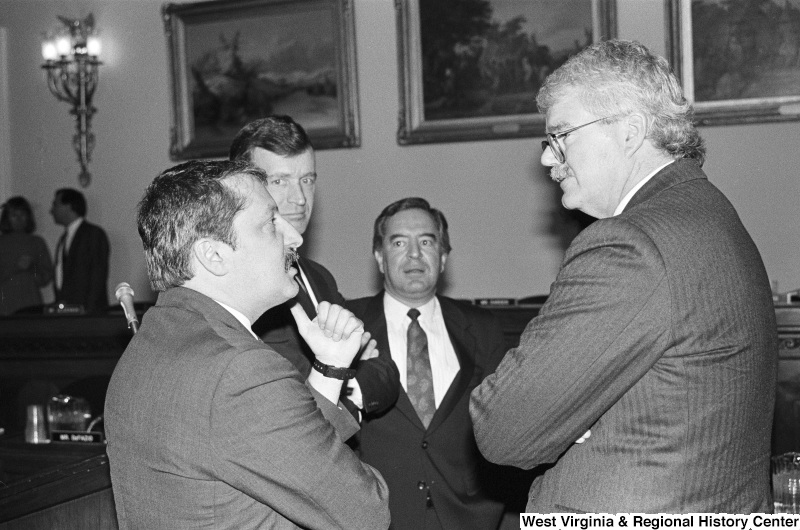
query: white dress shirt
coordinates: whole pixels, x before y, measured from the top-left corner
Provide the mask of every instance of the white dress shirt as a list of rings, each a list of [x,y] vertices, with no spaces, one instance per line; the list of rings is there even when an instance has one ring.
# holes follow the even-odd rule
[[[449,337],[446,328],[438,299],[435,297],[426,304],[417,308],[420,312],[418,320],[427,337],[432,374],[435,403],[437,409],[460,369],[459,361]],[[392,297],[388,292],[384,294],[384,311],[387,324],[387,331],[391,356],[398,368],[402,387],[407,391],[407,331],[411,321],[407,314],[410,308]]]

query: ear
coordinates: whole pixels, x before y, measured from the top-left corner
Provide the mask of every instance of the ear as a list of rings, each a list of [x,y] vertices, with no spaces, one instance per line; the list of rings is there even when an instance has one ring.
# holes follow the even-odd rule
[[[440,274],[445,272],[445,265],[449,254],[445,253],[443,253],[440,258]]]
[[[383,274],[385,274],[383,258],[383,252],[380,250],[375,250],[373,255],[378,265],[379,271]]]
[[[648,126],[648,120],[643,114],[637,113],[633,113],[625,118],[624,122],[625,126],[624,132],[625,136],[625,152],[629,157],[636,153],[642,146],[647,136]]]
[[[192,251],[195,259],[202,267],[215,276],[222,276],[228,273],[227,268],[228,263],[226,258],[230,251],[230,247],[224,243],[208,238],[202,238],[193,244]]]

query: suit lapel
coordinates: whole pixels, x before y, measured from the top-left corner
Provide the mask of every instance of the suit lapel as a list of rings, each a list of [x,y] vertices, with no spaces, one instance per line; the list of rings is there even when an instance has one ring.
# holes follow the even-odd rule
[[[441,297],[437,297],[441,306],[446,328],[459,361],[460,368],[437,410],[427,430],[433,431],[448,417],[457,403],[468,389],[474,373],[475,365],[475,358],[476,340],[469,329],[469,325],[461,311],[452,303]]]

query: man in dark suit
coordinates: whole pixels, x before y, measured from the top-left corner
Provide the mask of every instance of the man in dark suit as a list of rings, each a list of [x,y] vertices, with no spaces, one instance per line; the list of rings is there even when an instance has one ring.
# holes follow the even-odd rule
[[[268,190],[278,205],[281,214],[301,235],[306,233],[313,209],[317,177],[314,149],[310,139],[303,128],[288,116],[269,116],[249,123],[236,134],[230,149],[230,160],[246,160],[268,173]],[[297,262],[300,290],[297,297],[266,312],[254,323],[254,331],[268,344],[295,364],[301,373],[309,374],[314,357],[313,353],[300,335],[290,309],[295,303],[301,303],[311,317],[321,300],[342,306],[344,300],[331,273],[322,265],[306,257],[300,257]],[[373,342],[367,345],[355,365],[356,375],[349,383],[349,395],[342,400],[356,417],[360,417],[362,411],[368,413],[384,410],[396,401],[399,387],[397,368],[391,360],[376,356]]]
[[[468,529],[485,530],[497,527],[503,515],[504,505],[490,497],[490,488],[498,486],[498,468],[487,463],[477,450],[468,413],[468,401],[471,390],[495,369],[504,352],[502,330],[496,318],[486,310],[436,294],[436,288],[450,251],[448,228],[444,215],[420,198],[406,198],[387,206],[375,222],[373,253],[384,278],[384,290],[375,296],[351,301],[346,304],[364,323],[378,343],[380,355],[392,358],[400,369],[402,389],[396,404],[384,413],[367,415],[360,432],[358,448],[363,461],[377,467],[389,486],[393,530]]]
[[[280,214],[266,187],[266,173],[243,162],[190,162],[164,171],[149,186],[139,206],[138,225],[152,287],[159,292],[157,304],[144,315],[141,326],[116,366],[108,389],[105,418],[113,490],[120,529],[134,528],[385,529],[389,525],[388,490],[379,473],[360,461],[344,441],[359,429],[356,420],[336,403],[349,365],[361,346],[363,324],[348,311],[321,301],[317,321],[311,322],[299,306],[292,309],[302,335],[318,360],[308,378],[251,332],[251,322],[269,308],[297,295],[293,258],[302,238]]]
[[[87,313],[104,312],[108,307],[107,287],[109,260],[109,241],[103,229],[85,220],[87,209],[86,201],[82,193],[72,188],[63,188],[56,191],[50,212],[57,224],[64,226],[64,231],[57,244],[55,254],[55,302],[82,306]]]
[[[550,466],[531,486],[527,512],[771,513],[769,476],[770,442],[777,359],[776,326],[770,287],[759,252],[729,201],[708,180],[701,169],[706,151],[691,119],[692,111],[666,61],[636,42],[611,40],[588,47],[549,76],[536,99],[546,118],[547,139],[541,159],[563,191],[562,204],[598,218],[572,241],[541,313],[527,325],[519,344],[472,394],[471,411],[479,447],[488,460],[527,469],[544,464]],[[589,428],[592,435],[582,444],[571,444]]]

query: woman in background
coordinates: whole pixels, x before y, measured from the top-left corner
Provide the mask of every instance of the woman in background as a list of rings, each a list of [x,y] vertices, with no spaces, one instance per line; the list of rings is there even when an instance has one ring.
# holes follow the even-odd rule
[[[46,243],[40,236],[34,235],[35,223],[32,210],[27,200],[20,196],[14,196],[2,205],[0,221],[0,315],[9,315],[19,309],[43,304],[40,289],[51,281],[53,273],[52,263]]]

